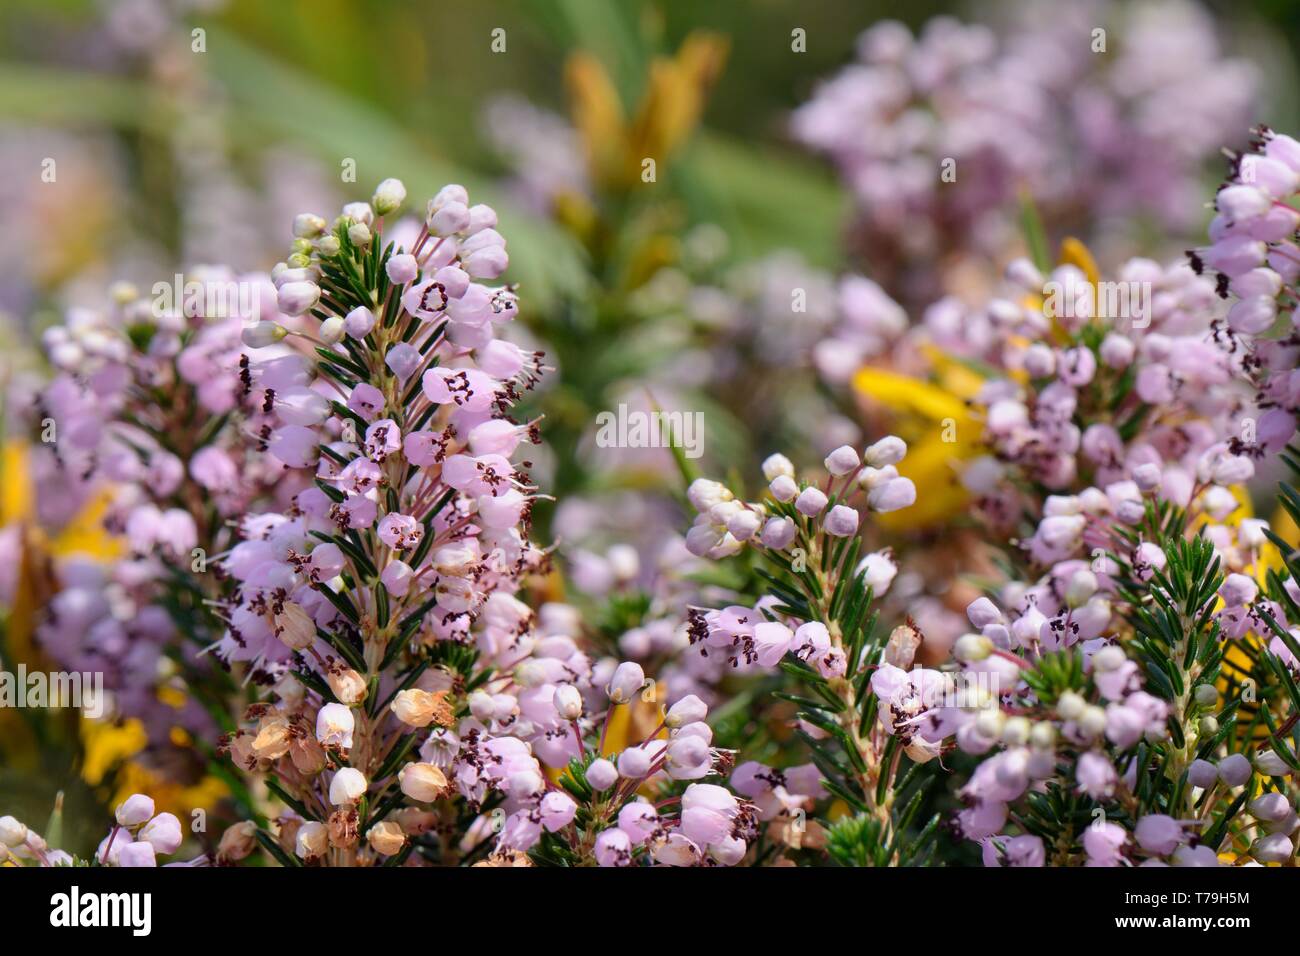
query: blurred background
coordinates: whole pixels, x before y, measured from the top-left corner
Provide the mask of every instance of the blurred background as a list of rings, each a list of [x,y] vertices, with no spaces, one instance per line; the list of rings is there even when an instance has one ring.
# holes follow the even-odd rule
[[[35,528],[47,555],[111,553],[113,544],[86,510],[67,515],[41,496],[16,419],[26,383],[41,376],[40,332],[69,308],[96,306],[117,279],[143,287],[213,264],[264,272],[287,254],[295,213],[333,214],[389,176],[403,179],[415,206],[450,181],[498,209],[523,307],[524,332],[558,369],[532,400],[547,432],[536,472],[560,505],[538,508],[538,534],[559,539],[570,599],[590,605],[598,637],[626,653],[663,651],[647,628],[667,619],[690,570],[681,547],[680,469],[751,475],[758,457],[778,448],[808,458],[873,432],[884,417],[941,415],[917,400],[919,387],[889,379],[907,360],[846,332],[844,274],[861,272],[897,302],[904,325],[942,295],[980,294],[1010,256],[1025,251],[1021,229],[1004,229],[1027,194],[1053,247],[1068,234],[1082,237],[1104,268],[1131,254],[1175,255],[1202,236],[1223,143],[1243,143],[1252,123],[1296,129],[1300,6],[1287,0],[1198,4],[881,2],[553,0],[478,3],[333,0],[7,0],[0,11],[0,378],[6,403],[0,526]],[[875,94],[868,76],[827,87],[854,61],[888,62],[889,33],[864,46],[859,35],[882,20],[899,20],[917,34],[946,15],[980,27],[977,35],[939,27],[928,42],[953,75],[911,79],[926,110],[981,141],[973,157],[1003,149],[998,185],[977,211],[907,207],[889,221],[886,199],[842,129]],[[124,720],[86,727],[73,716],[0,713],[0,791],[35,822],[60,790],[92,831],[115,792],[150,787],[183,809],[212,806],[226,791],[213,767],[177,774],[145,750],[144,731]],[[593,448],[594,416],[621,403],[704,412],[705,459],[681,464],[665,451]],[[969,61],[1016,59],[1006,78],[1051,125],[966,121]],[[40,660],[39,626],[47,599],[37,575],[8,568],[4,660]],[[1109,31],[1106,55],[1076,65],[1051,45],[1103,23]],[[846,390],[842,356],[889,370],[863,387]],[[718,678],[684,665],[675,696]],[[1170,203],[1136,207],[1172,182],[1180,188]],[[934,494],[946,510],[925,517],[939,527],[962,502]],[[688,587],[726,589],[735,582],[694,576]],[[903,123],[881,123],[879,137],[900,136]],[[1138,123],[1148,140],[1139,144],[1122,123]],[[961,596],[933,595],[938,613]],[[653,181],[644,179],[643,157],[655,158]],[[960,382],[944,381],[945,395],[962,397]],[[922,579],[899,600],[927,592]]]

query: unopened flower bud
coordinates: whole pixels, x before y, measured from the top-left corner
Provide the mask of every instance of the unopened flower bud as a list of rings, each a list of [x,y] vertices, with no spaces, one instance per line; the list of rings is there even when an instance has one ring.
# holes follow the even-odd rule
[[[372,849],[377,853],[384,856],[391,856],[400,852],[406,843],[406,836],[399,825],[390,821],[381,821],[370,828],[367,834],[367,840]]]
[[[350,241],[359,248],[364,249],[368,247],[372,241],[373,237],[369,227],[366,223],[357,222],[348,227],[348,236]]]
[[[267,321],[262,321],[253,326],[243,328],[241,335],[241,340],[245,346],[254,349],[264,348],[285,338],[288,333],[287,329],[273,322]]]
[[[1083,713],[1087,705],[1085,698],[1073,691],[1065,691],[1059,696],[1056,707],[1056,712],[1062,720],[1073,721],[1078,719]]]
[[[331,316],[322,322],[318,331],[318,337],[327,344],[331,345],[336,344],[343,339],[345,332],[345,322],[343,318],[338,316]]]
[[[395,212],[405,201],[407,194],[404,184],[400,180],[393,178],[382,180],[376,189],[370,203],[376,215],[385,216]]]
[[[116,821],[121,826],[130,828],[141,825],[154,816],[155,810],[154,801],[149,796],[142,794],[134,794],[117,807],[115,814]]]
[[[329,670],[327,674],[327,680],[332,692],[340,702],[349,706],[355,706],[365,699],[367,692],[366,682],[362,675],[354,669],[346,667]]]
[[[1106,722],[1106,714],[1103,708],[1093,705],[1087,705],[1079,716],[1076,722],[1081,732],[1088,738],[1095,738],[1105,730]]]
[[[295,848],[296,855],[301,859],[310,860],[321,857],[327,850],[329,843],[329,834],[325,825],[316,821],[309,821],[302,824],[297,830]]]
[[[794,466],[786,456],[778,453],[768,456],[762,463],[762,472],[766,481],[770,482],[779,476],[793,477],[795,473]]]
[[[896,465],[905,458],[907,450],[907,445],[902,439],[895,436],[886,436],[865,449],[864,458],[865,464],[873,468],[881,468],[892,465]]]
[[[452,723],[453,715],[447,701],[445,692],[428,692],[418,688],[412,688],[398,692],[389,708],[401,722],[409,726],[421,728],[435,722],[443,726],[448,726]],[[489,695],[486,695],[489,703],[493,700]]]
[[[581,694],[577,687],[570,684],[561,684],[556,688],[553,698],[553,703],[562,720],[571,721],[577,720],[583,713],[583,704]]]
[[[0,842],[7,846],[16,847],[21,845],[27,840],[28,829],[25,825],[12,816],[0,817]]]
[[[438,798],[447,789],[447,780],[441,769],[434,764],[419,762],[412,762],[405,765],[398,773],[399,786],[404,794],[417,802],[430,802]]]
[[[240,861],[250,855],[257,846],[256,833],[256,824],[251,821],[244,821],[231,826],[224,831],[217,849],[217,859],[219,863],[228,864]]]
[[[1197,759],[1188,766],[1188,779],[1192,786],[1204,789],[1215,785],[1218,779],[1217,768],[1207,760]]]
[[[1213,684],[1205,683],[1197,686],[1193,693],[1193,697],[1198,704],[1208,707],[1214,706],[1218,703],[1219,697],[1219,693]]]
[[[1250,778],[1252,774],[1252,768],[1248,758],[1242,754],[1238,753],[1227,756],[1218,762],[1217,769],[1219,778],[1227,787],[1236,787],[1244,785]]]
[[[825,458],[824,463],[826,469],[832,476],[839,477],[846,475],[858,469],[861,463],[858,454],[854,448],[848,445],[843,445],[833,451]]]
[[[665,717],[665,724],[671,731],[691,723],[703,721],[707,715],[708,707],[698,696],[691,694],[680,699],[669,708]]]
[[[308,213],[296,215],[293,221],[293,236],[300,238],[313,238],[322,234],[328,226],[322,217]]]
[[[283,284],[277,289],[277,307],[281,313],[293,316],[305,314],[313,308],[320,299],[321,291],[316,283],[308,281],[297,281]],[[292,260],[299,257],[290,257],[290,264],[293,264]]]
[[[1073,608],[1078,608],[1087,602],[1098,589],[1098,582],[1096,577],[1090,570],[1081,570],[1072,575],[1065,591],[1066,603]]]
[[[990,639],[981,634],[968,633],[960,637],[954,644],[952,654],[955,659],[963,663],[977,662],[988,658],[994,649],[994,645]]]
[[[1031,723],[1026,717],[1020,716],[1007,718],[1002,730],[1002,741],[1009,747],[1022,747],[1029,741],[1031,730]]]
[[[1262,863],[1284,863],[1289,862],[1294,852],[1294,845],[1287,835],[1280,833],[1271,833],[1259,838],[1251,845],[1250,852],[1255,859]]]
[[[608,690],[609,699],[616,704],[628,703],[641,688],[645,681],[644,672],[640,665],[633,662],[622,662],[617,668],[611,680]]]
[[[350,805],[359,801],[365,794],[367,787],[366,777],[357,769],[350,767],[345,767],[338,770],[332,778],[329,789],[329,800],[336,806]]]
[[[612,762],[603,758],[598,758],[587,767],[585,774],[587,782],[594,790],[602,791],[612,786],[618,780],[618,770]]]
[[[1055,746],[1056,738],[1056,729],[1049,721],[1038,721],[1033,724],[1029,738],[1030,745],[1039,750],[1050,750]]]

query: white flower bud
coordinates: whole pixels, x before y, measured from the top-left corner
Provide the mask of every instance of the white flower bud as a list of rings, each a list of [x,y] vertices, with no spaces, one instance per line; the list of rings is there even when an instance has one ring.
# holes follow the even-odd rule
[[[154,800],[146,795],[140,794],[134,794],[116,808],[115,817],[118,824],[123,827],[134,827],[144,823],[154,816],[155,810]]]
[[[1037,750],[1050,750],[1055,746],[1056,738],[1056,729],[1049,721],[1038,721],[1033,724],[1029,739],[1030,744]]]
[[[295,851],[298,857],[305,860],[317,858],[323,855],[328,847],[328,830],[324,824],[316,821],[309,821],[300,826],[297,833]]]
[[[640,665],[633,662],[622,662],[617,668],[611,680],[608,690],[609,698],[616,704],[628,703],[641,688],[645,681],[644,672]]]
[[[1085,699],[1077,693],[1072,691],[1066,691],[1059,696],[1056,707],[1056,712],[1062,720],[1073,721],[1078,719],[1083,713],[1087,705]]]
[[[877,469],[898,464],[906,456],[907,446],[903,439],[891,435],[881,439],[870,446],[866,449],[863,457],[866,465]]]
[[[318,333],[318,337],[327,344],[332,345],[337,343],[343,339],[345,332],[345,322],[343,318],[338,316],[332,316],[321,323]]]
[[[1078,571],[1072,575],[1065,591],[1066,603],[1073,608],[1078,608],[1087,602],[1098,589],[1098,582],[1096,576],[1090,571],[1085,569]]]
[[[293,316],[301,315],[310,311],[320,299],[321,291],[316,283],[308,281],[295,281],[282,284],[277,291],[277,307],[281,313]]]
[[[288,330],[274,322],[262,321],[252,326],[244,328],[241,333],[241,340],[244,345],[253,349],[260,349],[271,345],[285,338],[288,334]]]
[[[350,241],[359,248],[365,248],[369,246],[373,238],[371,231],[368,225],[364,223],[358,222],[351,225],[348,229],[348,236]]]
[[[407,193],[404,185],[399,179],[390,178],[382,181],[376,189],[370,203],[376,215],[385,216],[394,212],[402,206],[406,199]]]
[[[1250,852],[1255,859],[1262,863],[1284,863],[1290,860],[1294,852],[1294,847],[1289,837],[1281,833],[1272,833],[1261,837],[1252,844]]]
[[[704,701],[694,694],[683,697],[669,708],[665,717],[665,724],[669,729],[674,730],[691,723],[704,720],[707,715],[708,708]]]
[[[1003,727],[1001,737],[1003,742],[1009,747],[1023,747],[1029,740],[1032,727],[1028,718],[1021,716],[1015,716],[1007,719]]]
[[[954,644],[952,653],[954,658],[961,662],[975,662],[983,660],[989,657],[994,648],[993,641],[981,634],[968,633],[960,637]]]
[[[766,481],[770,482],[779,476],[793,477],[795,473],[794,467],[790,460],[782,454],[776,453],[767,457],[762,464],[762,472]]]
[[[1126,660],[1126,656],[1121,648],[1115,645],[1108,645],[1095,653],[1091,659],[1094,669],[1100,672],[1112,672],[1123,666]]]
[[[352,668],[343,668],[329,671],[326,676],[331,690],[339,701],[349,706],[357,705],[367,696],[367,688],[365,680],[361,674]]]
[[[577,720],[583,713],[583,705],[581,694],[577,688],[571,684],[560,684],[554,692],[553,703],[556,710],[562,719],[569,721]]]
[[[1087,705],[1077,720],[1077,725],[1086,738],[1094,738],[1104,732],[1106,724],[1106,714],[1103,708],[1093,705]]]
[[[400,788],[405,795],[418,802],[430,802],[438,798],[447,789],[447,780],[441,769],[431,763],[408,763],[399,772],[398,776]]]
[[[350,805],[359,801],[365,794],[367,787],[366,777],[357,769],[350,767],[345,767],[338,770],[332,778],[329,789],[329,799],[334,806]]]
[[[295,215],[292,228],[294,236],[298,238],[314,238],[321,235],[328,227],[325,220],[319,216],[307,213]]]
[[[27,839],[28,829],[25,825],[12,816],[7,815],[0,818],[0,843],[7,846],[16,847],[22,845]]]

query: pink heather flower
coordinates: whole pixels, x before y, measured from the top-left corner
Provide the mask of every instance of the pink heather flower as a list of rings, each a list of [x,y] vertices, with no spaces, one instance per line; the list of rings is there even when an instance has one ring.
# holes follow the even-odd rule
[[[776,500],[784,503],[795,499],[799,492],[798,486],[792,476],[784,474],[779,474],[770,481],[769,491]]]
[[[414,280],[418,275],[419,267],[414,256],[404,253],[391,256],[388,260],[385,267],[388,278],[395,285],[404,285]]]
[[[397,377],[400,382],[405,383],[423,363],[423,358],[418,349],[407,343],[397,343],[390,348],[385,358],[385,364]]]
[[[117,865],[121,867],[153,867],[157,865],[155,854],[155,847],[147,841],[140,840],[125,844],[117,856]]]
[[[381,519],[378,526],[378,536],[383,543],[396,550],[411,550],[418,546],[424,535],[424,528],[414,517],[394,512],[390,512]]]
[[[558,791],[552,791],[543,796],[539,804],[539,813],[542,826],[549,832],[555,832],[569,825],[573,820],[577,810],[577,805],[573,799],[566,794]]]
[[[453,404],[469,412],[484,412],[490,408],[495,398],[497,382],[485,373],[473,368],[454,369],[439,367],[426,372],[422,378],[424,394],[434,404]]]
[[[401,560],[392,560],[384,569],[380,576],[381,582],[387,591],[395,597],[404,597],[409,591],[413,577],[413,572],[410,566]]]
[[[356,386],[349,397],[347,407],[369,421],[374,418],[384,409],[385,403],[383,393],[372,385],[363,382]]]
[[[778,551],[783,550],[791,544],[797,535],[797,529],[793,520],[787,517],[769,519],[763,528],[760,539],[763,546]]]
[[[1076,778],[1081,792],[1098,801],[1111,797],[1118,778],[1111,760],[1103,754],[1096,751],[1089,751],[1080,755],[1076,768]]]
[[[645,682],[645,674],[640,665],[633,662],[624,662],[619,664],[611,679],[608,689],[608,696],[613,703],[620,704],[629,702],[641,689]]]
[[[1138,821],[1134,833],[1135,839],[1144,850],[1159,856],[1168,856],[1185,839],[1183,825],[1168,815],[1152,814],[1141,817]]]
[[[632,845],[639,846],[645,843],[660,825],[657,811],[649,802],[639,799],[623,805],[618,814],[618,828],[627,835]]]
[[[359,340],[364,339],[375,328],[376,318],[371,310],[364,306],[358,306],[347,314],[344,321],[346,334],[352,338]]]
[[[1086,826],[1081,840],[1088,859],[1086,865],[1096,867],[1114,867],[1123,865],[1122,851],[1127,839],[1127,832],[1120,825],[1107,821],[1099,821]]]
[[[619,827],[613,827],[600,832],[595,840],[594,853],[598,864],[603,867],[610,867],[629,866],[632,861],[632,843],[627,833]]]
[[[380,419],[370,424],[365,433],[365,452],[374,462],[382,462],[390,455],[399,451],[402,446],[402,438],[400,430],[394,421],[390,419]]]
[[[827,534],[837,537],[850,537],[858,531],[859,515],[855,509],[842,505],[836,505],[825,518],[823,526]]]
[[[1258,595],[1258,586],[1254,580],[1247,576],[1239,573],[1232,573],[1227,576],[1219,590],[1219,593],[1228,607],[1241,607],[1252,603]]]
[[[619,772],[615,765],[605,758],[598,758],[589,765],[586,770],[586,780],[596,791],[603,791],[614,785],[618,778]]]
[[[154,801],[145,794],[133,794],[117,807],[115,817],[118,824],[123,827],[134,827],[143,824],[154,816]]]
[[[796,509],[802,514],[809,517],[813,517],[821,513],[828,504],[828,499],[825,493],[815,487],[810,487],[803,490],[798,496],[795,502]]]
[[[901,477],[891,479],[871,490],[868,495],[868,504],[874,510],[881,513],[887,513],[900,510],[914,504],[916,499],[916,488],[911,479]]]
[[[824,463],[827,470],[833,476],[840,477],[852,473],[860,467],[860,460],[856,451],[852,446],[844,445],[831,452],[826,458]]]
[[[1042,867],[1045,863],[1045,849],[1041,838],[1033,835],[1010,836],[998,835],[983,839],[983,861],[985,866],[996,867],[1000,866],[1019,867]]]

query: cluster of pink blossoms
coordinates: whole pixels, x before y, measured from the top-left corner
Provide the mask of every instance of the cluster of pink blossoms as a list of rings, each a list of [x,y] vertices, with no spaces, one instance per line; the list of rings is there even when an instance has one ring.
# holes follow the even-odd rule
[[[37,634],[41,647],[66,670],[103,672],[114,716],[141,718],[155,745],[166,744],[169,728],[177,724],[194,733],[210,734],[216,729],[207,710],[192,696],[180,710],[159,700],[160,687],[191,688],[213,676],[200,655],[212,624],[202,602],[217,597],[223,584],[207,563],[233,541],[228,523],[273,487],[274,471],[248,453],[233,424],[242,407],[241,391],[235,378],[241,358],[240,330],[245,321],[258,319],[262,302],[273,312],[273,290],[265,276],[237,276],[219,268],[195,271],[179,291],[162,283],[148,299],[123,283],[113,290],[113,304],[101,312],[77,309],[44,333],[44,345],[56,374],[28,403],[34,485],[40,526],[56,532],[97,501],[103,501],[103,528],[121,541],[122,556],[110,562],[73,553],[53,567],[55,591]]]
[[[880,280],[910,300],[936,290],[921,274],[935,268],[934,258],[958,249],[998,249],[1006,246],[1018,189],[1025,188],[1057,227],[1093,234],[1093,223],[1131,222],[1135,210],[1176,232],[1192,228],[1204,160],[1247,123],[1259,77],[1251,64],[1222,57],[1209,15],[1179,0],[1131,5],[1097,1],[1049,11],[1026,3],[1007,16],[1006,30],[939,17],[929,21],[919,36],[895,21],[876,24],[859,37],[857,62],[823,84],[792,116],[793,136],[832,159],[858,202],[862,252]]]
[[[350,204],[331,227],[317,216],[298,216],[294,254],[272,272],[282,314],[303,317],[293,324],[268,322],[244,330],[244,342],[263,355],[243,372],[256,408],[244,429],[276,462],[305,476],[286,510],[243,515],[242,540],[222,558],[235,587],[222,611],[229,627],[214,647],[223,660],[247,663],[275,693],[254,707],[224,745],[239,766],[270,775],[295,810],[281,819],[280,845],[308,863],[410,858],[416,841],[443,860],[490,845],[498,859],[538,848],[545,835],[554,841],[549,850],[613,866],[648,859],[679,865],[738,862],[752,827],[749,806],[713,784],[692,784],[681,796],[681,812],[665,814],[633,795],[662,781],[702,779],[727,757],[712,748],[703,702],[689,696],[677,701],[651,736],[606,758],[589,739],[647,683],[639,665],[589,657],[573,609],[549,603],[536,614],[526,601],[529,579],[546,570],[549,555],[527,538],[536,489],[517,457],[524,443],[538,440],[535,423],[516,423],[509,410],[539,379],[542,359],[498,334],[518,314],[514,289],[484,285],[509,262],[493,211],[449,185],[430,202],[422,225],[401,221],[385,234],[383,221],[405,201],[400,182],[380,185],[371,204]],[[454,796],[472,813],[462,840],[448,844],[441,820]],[[544,768],[563,770],[558,786]]]

